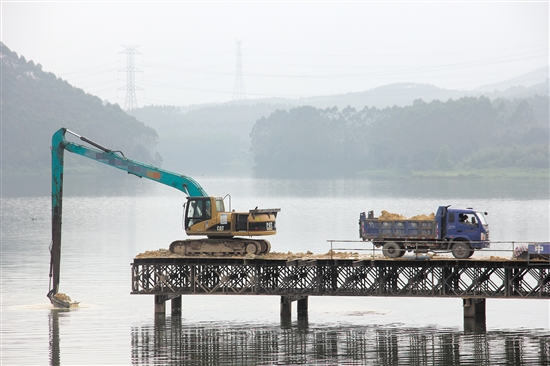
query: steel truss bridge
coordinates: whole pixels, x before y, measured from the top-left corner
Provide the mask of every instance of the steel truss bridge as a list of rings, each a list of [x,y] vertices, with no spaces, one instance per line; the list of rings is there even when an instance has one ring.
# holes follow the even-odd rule
[[[132,264],[132,294],[142,294],[155,295],[155,309],[157,313],[165,311],[164,302],[172,298],[172,312],[181,310],[181,295],[204,295],[208,294],[223,295],[275,295],[281,297],[281,315],[290,313],[291,302],[298,299],[298,315],[307,311],[307,296],[361,296],[462,298],[464,302],[464,317],[485,316],[485,298],[519,299],[550,299],[550,262],[510,260],[458,260],[454,259],[420,260],[414,258],[358,260],[350,259],[300,259],[296,260],[248,258],[136,258]]]

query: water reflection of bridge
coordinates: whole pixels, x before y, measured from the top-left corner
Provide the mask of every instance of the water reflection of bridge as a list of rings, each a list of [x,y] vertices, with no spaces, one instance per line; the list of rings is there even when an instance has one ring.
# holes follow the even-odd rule
[[[514,365],[533,364],[550,364],[550,338],[542,334],[521,332],[501,332],[471,333],[455,330],[427,328],[389,328],[345,326],[326,328],[313,327],[304,322],[287,327],[261,325],[208,323],[195,325],[182,324],[180,316],[173,316],[165,321],[157,321],[150,325],[132,328],[132,364],[240,364],[375,364],[379,365],[426,364],[448,365],[469,364],[481,365],[504,364]]]
[[[291,302],[297,300],[298,316],[307,314],[307,296],[358,296],[463,298],[464,318],[485,319],[485,298],[523,299],[550,299],[550,263],[501,260],[420,260],[410,259],[390,260],[316,259],[290,260],[231,258],[136,258],[132,264],[132,294],[144,294],[155,295],[155,312],[165,313],[165,301],[172,299],[172,314],[179,314],[181,310],[181,295],[192,294],[267,295],[281,296],[281,315],[290,317]]]

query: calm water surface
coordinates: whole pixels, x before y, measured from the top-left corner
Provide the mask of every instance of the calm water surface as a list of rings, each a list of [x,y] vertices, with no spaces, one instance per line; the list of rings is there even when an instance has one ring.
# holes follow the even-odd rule
[[[195,364],[371,364],[379,365],[427,364],[517,365],[546,364],[550,363],[550,308],[547,300],[487,300],[487,319],[484,327],[472,329],[464,325],[461,299],[421,299],[309,297],[309,318],[280,323],[278,297],[258,296],[183,296],[182,317],[156,317],[153,312],[153,296],[131,295],[130,264],[135,255],[144,251],[168,247],[170,242],[186,237],[181,227],[183,195],[175,190],[121,174],[110,181],[66,179],[63,224],[61,291],[81,302],[80,308],[72,311],[53,310],[46,296],[49,286],[49,247],[51,239],[49,182],[28,182],[22,194],[15,194],[8,181],[3,188],[2,206],[1,277],[2,301],[1,307],[2,365]],[[368,210],[397,212],[407,216],[434,212],[439,205],[471,206],[487,212],[494,250],[511,250],[514,242],[549,241],[549,181],[480,180],[445,181],[437,180],[340,180],[312,181],[196,178],[209,194],[222,196],[230,192],[234,210],[247,210],[257,206],[265,208],[281,207],[277,235],[270,239],[273,251],[326,253],[330,247],[326,240],[357,240],[359,212]],[[487,251],[474,256],[510,256],[510,252]],[[352,249],[370,249],[368,243],[351,243]]]

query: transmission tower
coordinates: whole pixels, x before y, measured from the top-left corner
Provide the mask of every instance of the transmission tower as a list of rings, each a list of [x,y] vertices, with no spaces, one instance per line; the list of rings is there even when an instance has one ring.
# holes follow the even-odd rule
[[[237,54],[236,71],[234,87],[233,94],[233,100],[242,100],[246,99],[242,69],[241,50],[241,45],[242,41],[237,41],[236,39],[237,45]]]
[[[126,88],[119,88],[122,89],[126,89],[126,95],[124,107],[125,110],[128,111],[138,107],[136,95],[135,90],[143,90],[140,88],[135,86],[135,71],[140,72],[142,71],[135,68],[135,54],[140,54],[142,52],[136,51],[137,45],[120,45],[126,49],[120,52],[127,55],[126,68],[119,71],[126,71]]]

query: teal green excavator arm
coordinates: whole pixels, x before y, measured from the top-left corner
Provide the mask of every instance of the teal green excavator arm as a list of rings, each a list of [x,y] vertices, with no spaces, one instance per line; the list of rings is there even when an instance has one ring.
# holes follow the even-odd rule
[[[122,153],[108,149],[96,143],[65,128],[61,128],[52,137],[52,239],[50,273],[51,281],[48,296],[53,305],[60,307],[69,307],[71,301],[63,301],[62,297],[54,297],[58,292],[60,277],[61,233],[62,204],[63,190],[64,154],[65,150],[111,166],[137,176],[152,180],[179,190],[191,197],[200,196],[208,196],[201,186],[192,178],[126,158]],[[96,148],[73,143],[65,139],[66,131]]]

